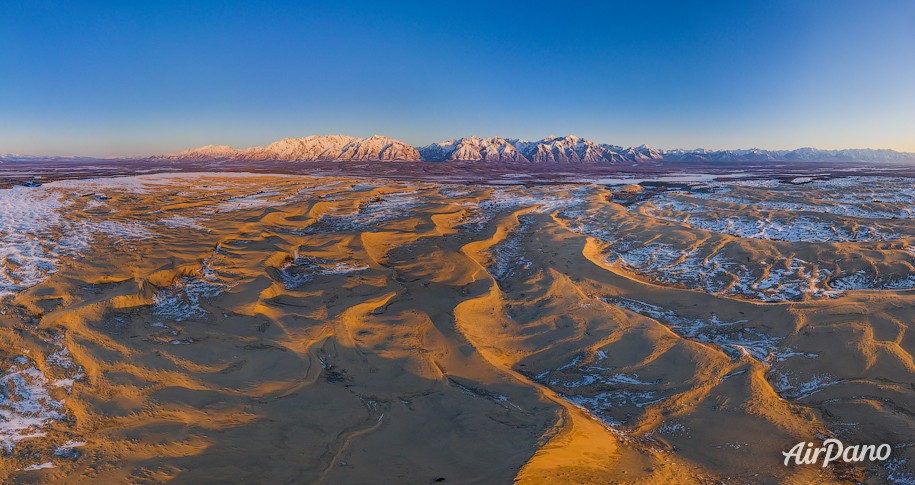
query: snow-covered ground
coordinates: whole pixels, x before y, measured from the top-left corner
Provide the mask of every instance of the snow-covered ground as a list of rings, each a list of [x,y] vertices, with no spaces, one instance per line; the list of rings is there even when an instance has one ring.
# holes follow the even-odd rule
[[[915,288],[915,254],[908,250],[915,235],[915,189],[909,179],[878,177],[847,177],[836,179],[782,183],[770,180],[695,184],[691,187],[651,192],[628,205],[625,197],[616,200],[624,205],[628,218],[604,209],[570,207],[557,213],[570,229],[597,239],[607,245],[607,261],[659,283],[683,286],[717,294],[724,294],[765,301],[779,301],[838,296],[848,290]],[[813,244],[853,243],[845,250],[860,253],[849,256],[837,253],[834,246],[823,246],[820,252],[801,258],[796,252],[815,246],[789,246],[776,243]],[[678,223],[669,229],[644,230],[639,220],[652,220]],[[873,265],[855,265],[853,261],[866,256],[875,260]],[[774,242],[762,246],[752,240]]]
[[[63,335],[59,334],[45,343],[54,350],[45,357],[43,367],[27,354],[16,356],[11,359],[7,368],[0,368],[0,455],[11,452],[21,441],[46,435],[45,429],[51,422],[65,420],[67,413],[64,404],[75,382],[84,378],[83,368],[74,361],[63,341]]]

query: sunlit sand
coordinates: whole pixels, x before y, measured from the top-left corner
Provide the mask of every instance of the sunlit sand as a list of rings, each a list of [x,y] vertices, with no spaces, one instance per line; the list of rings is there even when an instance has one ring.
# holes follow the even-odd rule
[[[912,334],[907,331],[915,315],[915,198],[909,178],[809,177],[789,180],[713,181],[707,176],[636,185],[637,179],[582,183],[493,185],[289,175],[199,173],[68,180],[0,191],[0,481],[200,482],[457,483],[757,482],[762,476],[801,484],[911,476],[912,447],[897,448],[889,462],[808,467],[783,467],[783,451],[796,442],[835,437],[854,443],[910,443],[915,432],[910,412],[915,400]]]

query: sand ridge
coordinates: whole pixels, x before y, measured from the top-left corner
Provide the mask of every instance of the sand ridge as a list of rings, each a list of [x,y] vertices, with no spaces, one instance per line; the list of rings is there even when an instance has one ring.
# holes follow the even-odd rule
[[[37,248],[6,261],[11,283],[0,313],[1,381],[11,398],[0,404],[18,428],[0,427],[5,448],[0,471],[2,480],[184,482],[205,480],[352,483],[383,481],[426,484],[441,478],[457,483],[764,482],[826,483],[906,477],[913,423],[911,308],[912,243],[903,200],[887,200],[898,180],[750,187],[706,183],[665,190],[580,185],[478,186],[301,176],[199,174],[58,182],[27,193],[52,218],[39,232],[13,226],[25,248]],[[896,447],[889,466],[784,467],[781,453],[795,443],[834,436],[850,442],[890,442]],[[853,194],[865,184],[858,206],[836,194],[830,210],[809,216],[802,236],[767,237],[773,220],[794,228],[789,208],[720,210],[722,205],[799,198],[806,191]],[[810,238],[815,225],[845,223],[859,218],[867,236]],[[714,213],[770,223],[758,233],[715,224]]]

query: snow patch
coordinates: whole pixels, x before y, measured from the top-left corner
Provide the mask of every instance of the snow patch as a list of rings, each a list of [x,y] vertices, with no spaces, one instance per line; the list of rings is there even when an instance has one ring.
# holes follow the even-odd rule
[[[63,401],[59,401],[50,396],[49,389],[50,384],[44,373],[35,366],[34,362],[23,356],[13,359],[13,365],[0,376],[0,448],[10,454],[20,440],[45,436],[43,429],[50,421],[64,419]]]

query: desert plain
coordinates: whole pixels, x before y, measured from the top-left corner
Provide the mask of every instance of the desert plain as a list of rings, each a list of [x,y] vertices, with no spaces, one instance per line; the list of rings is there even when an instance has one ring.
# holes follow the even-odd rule
[[[846,172],[783,177],[685,176],[658,179],[632,173],[618,180],[530,180],[511,176],[465,183],[433,176],[412,179],[209,171],[72,178],[0,190],[0,481],[34,483],[739,483],[915,483],[915,336],[908,331],[915,315],[915,184],[896,174]],[[890,443],[890,460],[855,464],[785,466],[783,453],[797,443],[833,438],[851,444]]]

